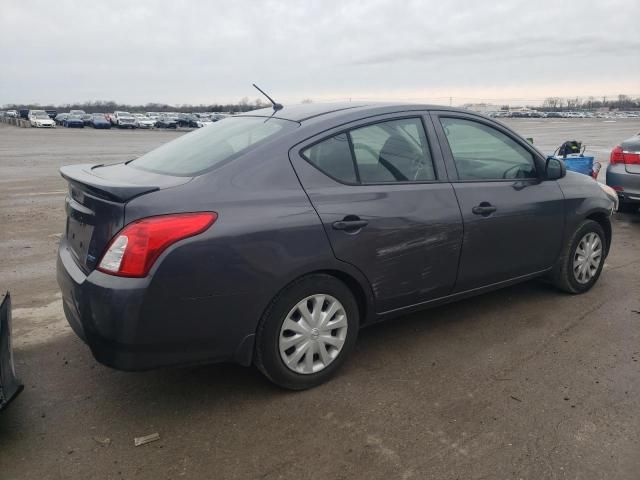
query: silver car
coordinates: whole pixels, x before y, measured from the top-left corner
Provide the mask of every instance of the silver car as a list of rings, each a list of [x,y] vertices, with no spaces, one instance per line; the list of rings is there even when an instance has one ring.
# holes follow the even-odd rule
[[[617,192],[619,199],[619,205],[618,210],[627,212],[636,211],[640,208],[640,133],[622,142],[612,150],[609,164],[606,174],[606,184],[612,188]]]

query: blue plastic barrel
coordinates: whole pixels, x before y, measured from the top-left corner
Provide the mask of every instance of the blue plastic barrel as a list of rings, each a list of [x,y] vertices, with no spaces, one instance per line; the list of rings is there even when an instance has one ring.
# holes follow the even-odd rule
[[[567,170],[576,171],[574,172],[580,173],[591,176],[593,171],[594,157],[590,156],[568,155],[567,157],[562,159],[565,163]]]

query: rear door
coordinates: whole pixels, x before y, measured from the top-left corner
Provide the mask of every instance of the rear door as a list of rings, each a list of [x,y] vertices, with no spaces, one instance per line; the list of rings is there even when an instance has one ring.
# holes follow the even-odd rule
[[[542,271],[552,266],[558,257],[562,243],[564,224],[564,196],[556,181],[541,180],[545,160],[524,141],[499,124],[478,116],[452,112],[433,112],[432,117],[463,217],[464,236],[459,271],[455,292],[466,291]]]
[[[453,187],[447,180],[442,156],[437,145],[428,143],[426,130],[431,137],[435,132],[429,118],[414,112],[409,114],[387,115],[357,122],[329,131],[300,144],[290,151],[291,160],[304,188],[319,215],[336,257],[357,267],[368,279],[374,292],[377,312],[385,312],[423,302],[449,294],[455,282],[462,236],[462,222]]]

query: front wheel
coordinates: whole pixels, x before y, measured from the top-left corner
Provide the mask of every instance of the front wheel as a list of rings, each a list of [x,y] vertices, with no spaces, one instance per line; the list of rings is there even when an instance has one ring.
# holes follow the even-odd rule
[[[322,384],[335,374],[355,345],[359,326],[359,311],[357,303],[350,289],[342,282],[334,277],[323,274],[314,274],[300,279],[289,286],[276,297],[267,309],[258,328],[256,339],[255,364],[271,381],[282,387],[294,390],[302,390]]]
[[[601,273],[608,248],[607,241],[603,228],[598,222],[591,220],[586,220],[581,223],[564,249],[555,267],[553,274],[553,282],[555,286],[566,292],[576,294],[590,290],[597,281]]]

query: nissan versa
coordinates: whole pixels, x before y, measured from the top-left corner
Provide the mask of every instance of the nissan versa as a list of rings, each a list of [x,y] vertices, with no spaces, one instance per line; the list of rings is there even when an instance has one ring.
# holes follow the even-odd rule
[[[70,187],[66,201],[67,225],[59,249],[57,272],[67,320],[101,363],[123,370],[140,370],[163,366],[225,361],[256,365],[270,380],[285,388],[302,389],[318,385],[334,374],[354,347],[360,326],[538,277],[545,277],[563,291],[582,294],[597,282],[610,246],[613,201],[591,177],[567,171],[561,161],[547,157],[505,126],[486,117],[457,109],[414,105],[348,105],[309,105],[259,110],[231,117],[177,139],[134,160],[112,165],[79,165],[60,168]]]

